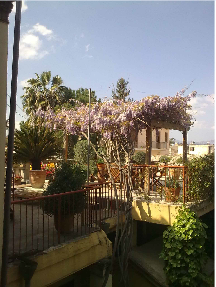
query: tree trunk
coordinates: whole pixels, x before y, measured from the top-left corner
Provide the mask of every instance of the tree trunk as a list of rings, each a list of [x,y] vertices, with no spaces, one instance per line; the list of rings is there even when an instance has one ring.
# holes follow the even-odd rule
[[[41,160],[39,159],[34,159],[36,160],[32,160],[32,170],[41,170]]]

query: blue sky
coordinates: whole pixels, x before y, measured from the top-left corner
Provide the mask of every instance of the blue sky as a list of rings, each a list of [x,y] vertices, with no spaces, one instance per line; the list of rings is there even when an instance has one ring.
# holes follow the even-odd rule
[[[94,89],[98,98],[110,97],[113,84],[122,77],[128,80],[132,98],[138,100],[149,95],[156,94],[162,97],[167,96],[174,96],[176,92],[193,82],[188,91],[196,90],[200,95],[208,93],[209,97],[199,96],[192,102],[196,122],[187,136],[190,141],[214,140],[214,2],[194,1],[165,2],[161,1],[125,2],[87,2],[30,1],[24,2],[22,14],[19,70],[17,100],[17,105],[16,123],[26,118],[21,110],[22,104],[20,97],[23,93],[22,89],[27,79],[34,77],[34,73],[40,73],[51,70],[53,76],[57,75],[61,76],[66,86],[76,89],[81,87]],[[8,74],[8,94],[10,94],[10,87],[12,56],[14,21],[15,13],[11,13],[9,29]],[[182,134],[177,131],[171,131],[170,136],[182,141]]]

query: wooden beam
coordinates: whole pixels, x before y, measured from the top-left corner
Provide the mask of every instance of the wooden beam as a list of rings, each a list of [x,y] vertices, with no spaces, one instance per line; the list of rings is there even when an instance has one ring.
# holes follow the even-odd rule
[[[152,142],[152,130],[151,126],[147,126],[146,131],[146,164],[150,165],[151,163],[151,158]]]
[[[187,132],[186,128],[183,132],[183,163],[186,163],[187,161]]]

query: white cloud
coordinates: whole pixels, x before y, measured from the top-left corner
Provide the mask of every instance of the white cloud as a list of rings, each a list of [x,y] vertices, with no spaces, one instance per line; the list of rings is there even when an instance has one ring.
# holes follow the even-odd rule
[[[81,58],[87,58],[85,57],[89,58],[93,58],[93,56],[91,55],[86,55]]]
[[[20,81],[19,85],[23,88],[24,87],[28,86],[28,85],[27,81],[31,78],[26,79],[21,81]]]
[[[28,8],[27,4],[26,6],[26,1],[22,1],[22,5],[21,12],[24,13]],[[13,5],[12,13],[15,13],[16,11],[16,2],[14,2]]]
[[[85,46],[85,51],[88,52],[89,50],[89,48],[90,44],[89,44]]]
[[[206,97],[206,101],[211,103],[212,104],[216,103],[215,102],[215,96],[216,95],[212,94]]]
[[[204,129],[208,128],[207,123],[204,121],[195,121],[193,127],[199,129]]]
[[[212,126],[211,129],[215,129],[215,126]]]
[[[20,130],[20,121],[15,121],[15,129],[16,129]]]
[[[47,37],[48,40],[50,40],[54,37],[53,35],[53,31],[44,26],[39,24],[38,22],[37,24],[33,26],[33,29],[28,32],[32,33],[37,32],[43,36]]]
[[[38,23],[37,23],[30,29],[24,34],[21,36],[20,45],[20,58],[21,60],[26,59],[24,60],[31,59],[41,59],[45,56],[49,54],[50,51],[53,51],[53,44],[50,48],[46,49],[43,48],[44,42],[44,40],[51,40],[55,39],[53,31],[49,29],[45,26]]]
[[[20,44],[20,59],[38,59],[42,58],[41,55],[45,55],[43,50],[42,52],[40,49],[42,45],[42,41],[40,40],[38,36],[34,35],[35,34],[26,33],[21,37]]]

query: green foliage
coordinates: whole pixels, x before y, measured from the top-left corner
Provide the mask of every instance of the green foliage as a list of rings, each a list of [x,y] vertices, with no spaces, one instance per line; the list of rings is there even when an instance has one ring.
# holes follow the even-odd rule
[[[53,181],[49,184],[47,188],[43,193],[44,196],[58,194],[67,192],[80,190],[85,182],[86,178],[86,171],[82,169],[79,165],[72,165],[69,163],[65,162],[56,170]],[[80,192],[65,196],[62,196],[61,201],[61,212],[65,215],[71,213],[75,214],[81,212],[84,207],[85,199],[84,192]],[[57,198],[52,198],[44,200],[41,206],[43,208],[44,212],[50,215],[56,214],[58,212],[59,202],[59,197],[55,197]]]
[[[58,154],[61,150],[61,143],[60,139],[56,137],[55,132],[51,131],[42,125],[42,123],[37,122],[32,125],[28,121],[20,123],[20,130],[15,130],[14,143],[14,149],[15,153],[14,158],[15,162],[31,162],[33,170],[41,170],[41,161],[49,158]]]
[[[182,207],[179,211],[179,213],[174,224],[167,229],[163,234],[163,249],[160,257],[165,260],[165,265],[164,270],[166,274],[169,286],[183,287],[186,286],[194,287],[205,286],[209,286],[209,279],[206,274],[203,273],[202,269],[206,262],[207,258],[206,252],[204,247],[206,238],[206,233],[205,229],[207,226],[199,220],[199,218],[189,209]]]
[[[175,143],[175,138],[170,138],[169,141],[169,145],[174,145]]]
[[[137,152],[133,157],[133,161],[134,163],[139,165],[143,165],[145,164],[146,154],[144,152],[140,151],[141,152]]]
[[[171,161],[169,160],[171,160],[169,156],[164,155],[160,157],[159,162],[166,164],[169,162]]]
[[[63,86],[63,82],[62,78],[57,75],[52,78],[51,71],[47,71],[40,74],[35,73],[36,77],[32,78],[27,81],[27,85],[23,88],[25,92],[22,98],[23,107],[27,114],[31,115],[35,112],[40,108],[43,110],[50,108],[56,110],[63,107],[67,109],[70,109],[76,105],[76,100],[82,103],[87,104],[89,101],[89,90],[81,88],[77,90],[73,90],[70,88]],[[91,103],[98,101],[95,99],[97,98],[93,90],[91,93]]]
[[[178,157],[175,162],[177,165],[183,164],[183,158],[182,157]]]
[[[74,160],[84,168],[87,169],[87,165],[88,147],[88,141],[86,140],[81,140],[77,142],[74,148]],[[97,170],[96,163],[96,155],[94,150],[91,145],[90,147],[89,160],[89,166],[90,174],[95,174]]]
[[[213,200],[214,196],[214,153],[212,153],[201,157],[197,157],[193,159],[187,164],[188,168],[188,175],[190,179],[189,182],[189,190],[188,194],[190,195],[192,199],[198,199],[196,200],[205,199]]]
[[[116,89],[115,87],[112,91],[112,95],[113,99],[117,100],[121,100],[125,101],[126,97],[128,97],[130,93],[130,89],[127,88],[127,86],[129,82],[124,79],[125,78],[120,78],[117,82]]]
[[[179,188],[180,186],[179,182],[172,177],[167,177],[166,180],[166,187],[169,188]]]
[[[44,72],[40,75],[36,73],[35,72],[36,78],[32,78],[27,81],[27,86],[23,88],[25,92],[22,98],[23,107],[27,114],[30,115],[34,112],[40,107],[45,111],[47,107],[54,108],[59,102],[59,96],[63,91],[62,92],[63,87],[62,84],[63,82],[61,78],[57,74],[55,77],[51,78],[51,73],[49,70],[48,72]]]

